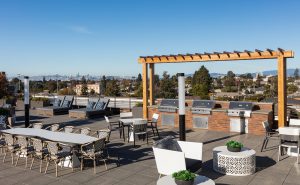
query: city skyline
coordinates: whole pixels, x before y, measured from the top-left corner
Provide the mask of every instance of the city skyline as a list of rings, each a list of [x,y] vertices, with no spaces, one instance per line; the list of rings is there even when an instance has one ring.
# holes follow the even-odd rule
[[[300,68],[296,54],[300,51],[299,42],[300,25],[298,21],[300,17],[298,10],[300,2],[290,1],[283,3],[279,1],[272,1],[272,7],[268,6],[271,1],[253,1],[249,2],[237,1],[224,2],[220,1],[184,1],[133,1],[128,2],[118,1],[94,1],[90,4],[79,1],[74,2],[64,1],[1,1],[0,6],[0,52],[1,70],[6,71],[9,76],[16,76],[22,74],[30,76],[48,74],[83,74],[121,76],[135,76],[143,70],[137,61],[139,56],[186,53],[197,53],[215,51],[226,51],[263,49],[267,48],[274,49],[278,47],[295,51],[295,58],[288,61],[288,68]],[[210,72],[225,73],[230,70],[236,73],[256,72],[277,69],[277,61],[249,61],[218,63],[196,63],[171,65],[161,64],[156,67],[156,72],[161,75],[164,70],[172,74],[179,72],[192,73],[204,64]],[[20,65],[24,67],[16,67]]]

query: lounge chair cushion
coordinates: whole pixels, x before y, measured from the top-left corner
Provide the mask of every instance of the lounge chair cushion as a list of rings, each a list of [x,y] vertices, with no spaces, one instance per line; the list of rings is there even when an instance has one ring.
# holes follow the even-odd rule
[[[92,101],[88,101],[87,107],[85,108],[89,109],[93,109],[93,107],[94,107],[96,103]]]
[[[99,101],[95,107],[96,110],[103,110],[105,105],[105,103],[100,101]]]
[[[65,100],[62,105],[61,107],[66,108],[68,108],[70,104],[70,101],[66,100]]]
[[[172,150],[173,151],[177,151],[181,152],[182,151],[179,145],[176,140],[175,140],[170,136],[169,136],[165,137],[165,138],[158,141],[154,143],[154,147],[162,149]]]
[[[53,104],[54,107],[60,107],[61,101],[60,99],[55,99],[54,103]]]

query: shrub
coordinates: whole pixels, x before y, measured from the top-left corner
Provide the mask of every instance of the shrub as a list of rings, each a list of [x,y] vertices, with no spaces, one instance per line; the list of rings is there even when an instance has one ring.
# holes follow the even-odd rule
[[[227,148],[228,147],[235,148],[242,148],[243,146],[243,144],[239,142],[231,140],[230,141],[226,143]]]
[[[143,103],[139,102],[138,101],[135,105],[135,107],[142,107],[143,105]]]
[[[172,175],[172,177],[178,180],[187,181],[193,180],[196,176],[195,174],[187,170],[182,170],[178,172],[174,172]]]
[[[46,103],[49,103],[50,102],[48,98],[37,97],[33,97],[32,96],[31,101],[42,101]]]

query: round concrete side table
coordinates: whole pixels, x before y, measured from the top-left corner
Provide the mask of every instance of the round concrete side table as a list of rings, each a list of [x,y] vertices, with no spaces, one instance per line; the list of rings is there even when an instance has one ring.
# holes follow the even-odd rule
[[[246,148],[242,148],[241,152],[232,152],[228,151],[226,146],[220,146],[213,149],[213,169],[217,172],[228,175],[239,176],[243,176],[250,175],[254,173],[255,173],[256,163],[256,158],[255,154],[256,154],[255,150]]]

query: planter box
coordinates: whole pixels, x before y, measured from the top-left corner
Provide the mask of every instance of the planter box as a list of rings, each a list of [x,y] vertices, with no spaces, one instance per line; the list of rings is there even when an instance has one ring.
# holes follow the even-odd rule
[[[37,101],[30,101],[30,108],[34,109],[37,108],[41,108],[45,107],[50,106],[50,103],[49,102]],[[18,110],[22,109],[20,110],[24,109],[24,101],[22,100],[18,100],[17,103],[17,108]]]
[[[30,106],[32,109],[45,107],[48,106],[50,106],[50,103],[49,102],[39,101],[31,101],[30,104]]]
[[[132,109],[133,117],[136,118],[142,118],[143,116],[143,107],[133,107]]]

